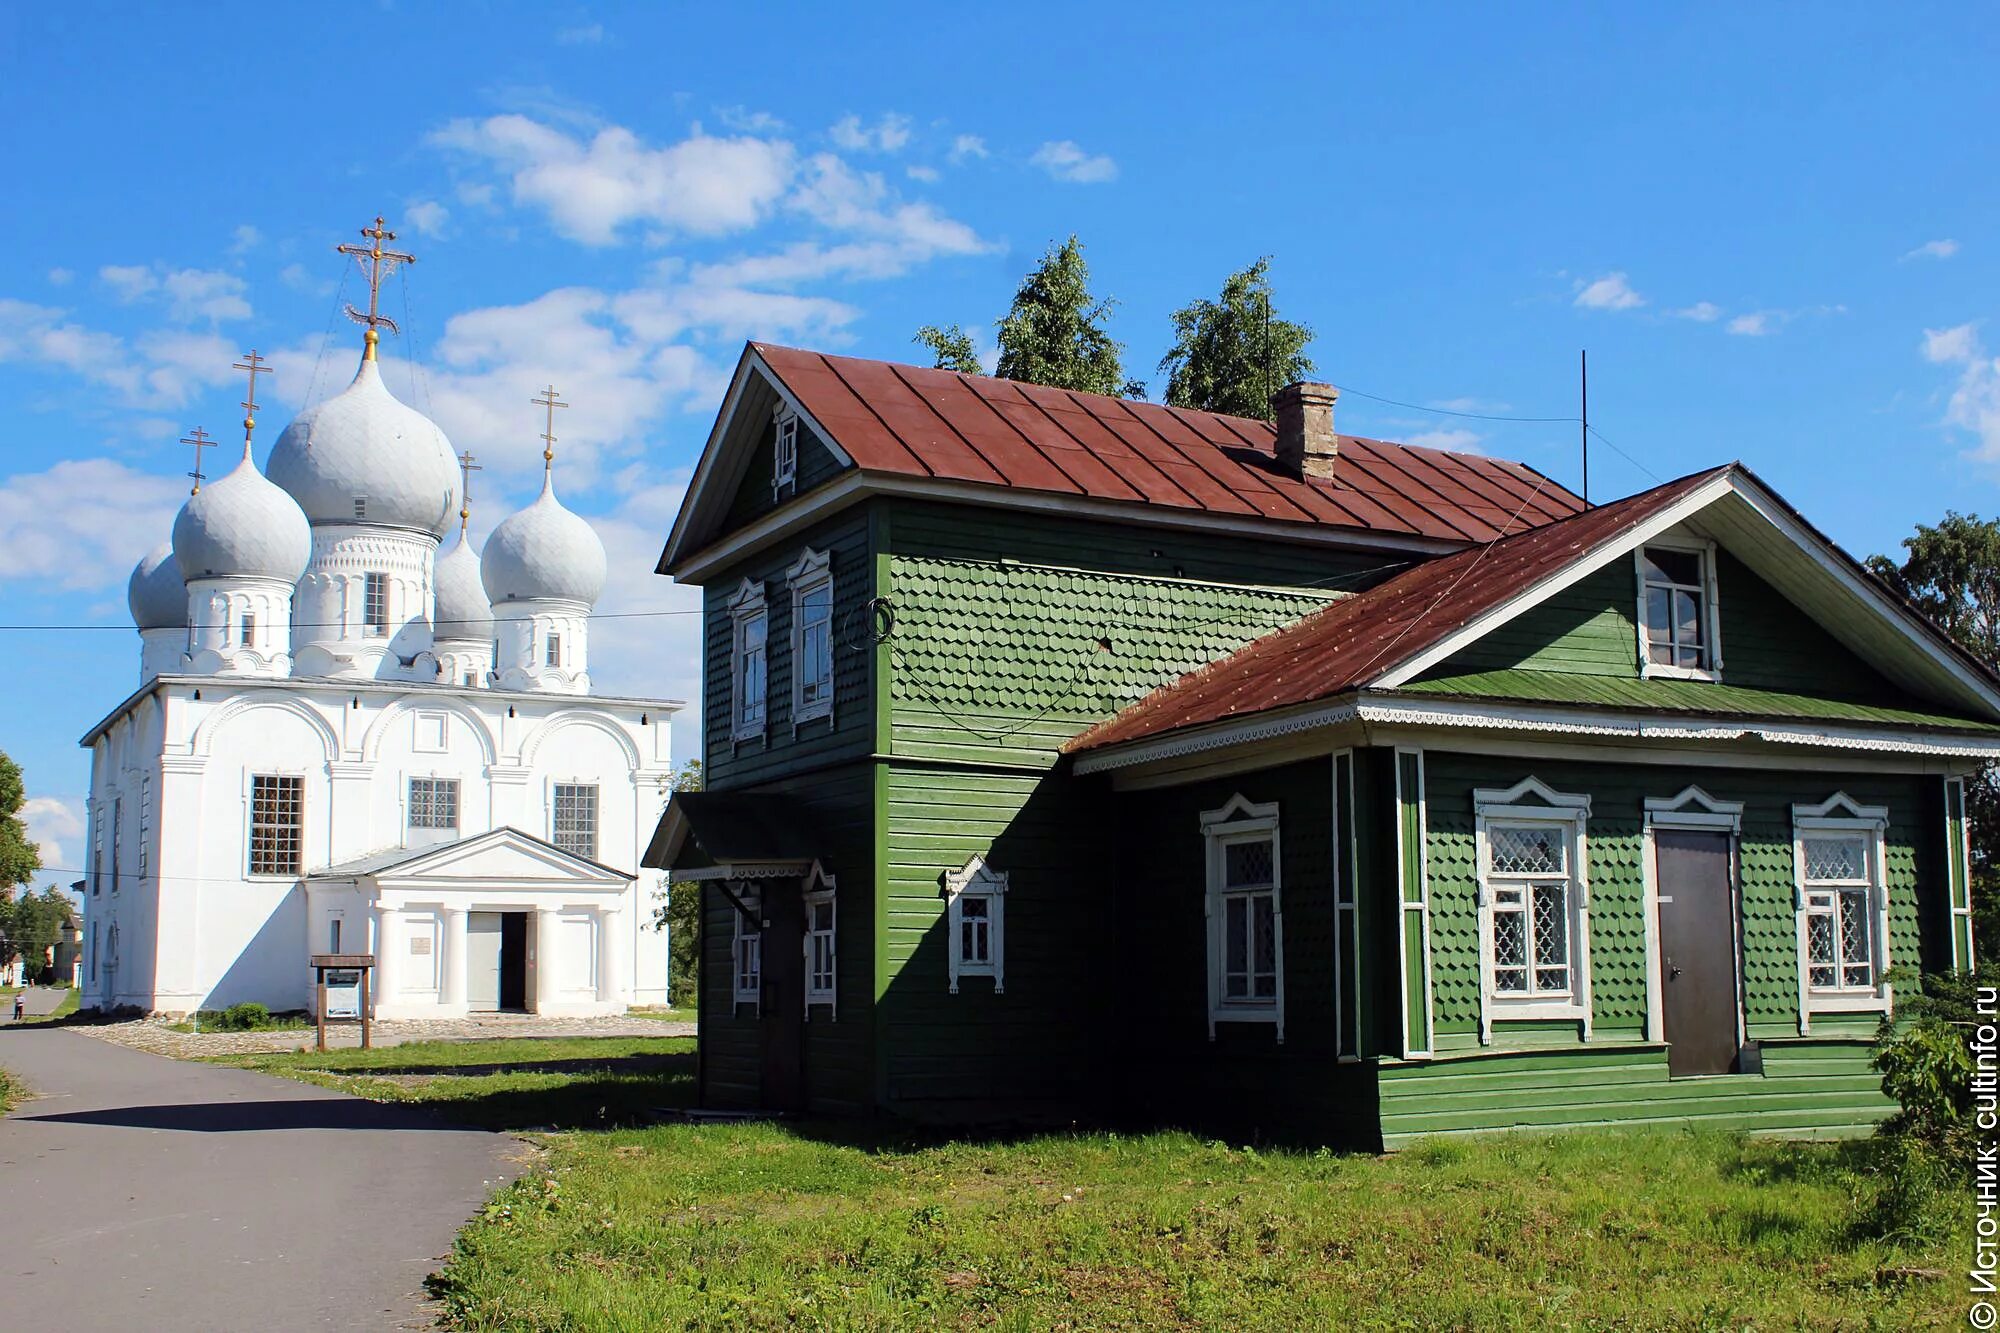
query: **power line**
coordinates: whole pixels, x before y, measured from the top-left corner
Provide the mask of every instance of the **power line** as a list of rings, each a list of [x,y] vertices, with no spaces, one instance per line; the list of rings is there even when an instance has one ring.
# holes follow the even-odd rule
[[[1577,416],[1539,417],[1479,413],[1432,407],[1389,398],[1342,385],[1337,387],[1342,394],[1364,398],[1376,402],[1405,409],[1464,419],[1537,424],[1576,424],[1579,420]]]
[[[0,631],[35,632],[64,632],[72,630],[135,632],[134,626],[111,623],[35,623],[31,624],[0,624]],[[589,620],[648,618],[704,614],[701,608],[681,610],[664,610],[609,613],[591,613],[582,618]],[[294,629],[344,628],[344,622],[289,622]],[[470,620],[437,620],[430,622],[434,628],[454,625],[482,623]],[[228,629],[226,625],[206,624],[186,627],[176,626],[162,628],[201,630]]]
[[[1595,426],[1585,427],[1599,442],[1604,444],[1626,461],[1649,477],[1656,483],[1662,483],[1665,479],[1603,435]]]

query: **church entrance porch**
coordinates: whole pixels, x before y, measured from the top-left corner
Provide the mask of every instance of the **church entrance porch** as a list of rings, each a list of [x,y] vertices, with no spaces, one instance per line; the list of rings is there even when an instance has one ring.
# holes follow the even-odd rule
[[[530,916],[529,912],[475,911],[467,914],[467,1008],[471,1013],[528,1012],[528,939]]]
[[[642,908],[631,877],[516,830],[505,828],[448,844],[389,852],[307,877],[311,938],[326,935],[321,918],[340,916],[360,924],[376,962],[372,997],[376,1019],[457,1019],[471,1015],[515,1012],[564,1017],[596,1017],[622,1013],[630,1002],[636,915]]]

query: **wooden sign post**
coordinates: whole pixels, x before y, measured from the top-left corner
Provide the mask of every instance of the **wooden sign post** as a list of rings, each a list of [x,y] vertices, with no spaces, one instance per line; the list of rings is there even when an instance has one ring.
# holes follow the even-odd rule
[[[315,954],[309,958],[317,977],[316,1027],[318,1051],[326,1050],[326,1030],[329,1017],[337,1020],[358,1019],[361,1029],[361,1045],[364,1050],[372,1047],[372,1020],[370,1000],[370,982],[375,960],[373,954]]]

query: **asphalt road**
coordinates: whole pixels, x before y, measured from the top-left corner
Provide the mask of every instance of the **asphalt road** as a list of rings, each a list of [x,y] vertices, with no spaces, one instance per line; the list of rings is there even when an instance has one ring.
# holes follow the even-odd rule
[[[0,1122],[0,1194],[11,1221],[0,1237],[0,1283],[10,1312],[50,1330],[378,1330],[430,1326],[421,1288],[461,1226],[512,1171],[518,1142],[504,1135],[452,1127],[414,1108],[393,1107],[246,1071],[165,1059],[47,1025],[0,1028],[0,1065],[29,1087],[31,1096]]]

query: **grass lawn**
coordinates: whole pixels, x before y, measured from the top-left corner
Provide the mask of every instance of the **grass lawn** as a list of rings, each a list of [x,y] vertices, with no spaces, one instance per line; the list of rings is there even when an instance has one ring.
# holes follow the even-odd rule
[[[1431,1141],[1393,1157],[1245,1150],[1184,1135],[1055,1133],[994,1140],[930,1141],[826,1122],[631,1126],[652,1107],[685,1104],[692,1092],[691,1040],[576,1039],[454,1043],[228,1060],[388,1099],[431,1102],[455,1118],[496,1127],[553,1126],[544,1163],[498,1195],[466,1229],[434,1284],[456,1326],[472,1329],[856,1328],[1143,1329],[1451,1328],[1896,1329],[1945,1326],[1963,1320],[1963,1233],[1944,1245],[1905,1247],[1857,1238],[1852,1223],[1872,1191],[1869,1145],[1784,1144],[1670,1130]]]
[[[20,1023],[45,1023],[69,1017],[77,1012],[81,993],[76,987],[66,988],[64,997],[49,1015],[24,1015]],[[0,1005],[4,1005],[11,1018],[13,998],[20,988],[0,987]]]
[[[692,1006],[682,1007],[650,1008],[644,1009],[627,1009],[625,1017],[648,1019],[664,1022],[689,1023],[697,1021],[697,1010]]]

